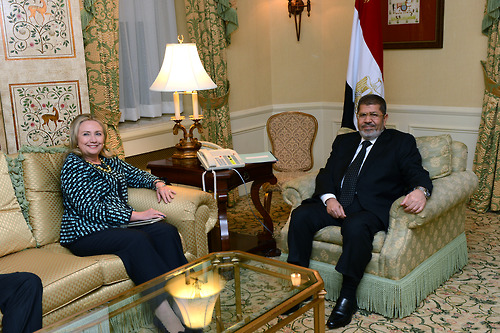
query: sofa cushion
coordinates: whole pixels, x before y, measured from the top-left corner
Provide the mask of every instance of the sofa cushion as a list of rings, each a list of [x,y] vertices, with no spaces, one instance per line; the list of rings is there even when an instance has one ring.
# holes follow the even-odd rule
[[[0,156],[0,189],[1,193],[0,198],[0,257],[4,256],[8,254],[17,252],[24,249],[34,247],[36,244],[28,225],[25,220],[22,214],[21,209],[15,195],[10,176],[9,177],[7,162],[5,157],[2,153]]]
[[[60,172],[67,154],[64,149],[58,148],[45,148],[39,152],[36,150],[25,147],[21,152],[20,157],[22,156],[22,168],[26,198],[29,203],[28,209],[29,217],[29,222],[32,228],[33,234],[39,246],[59,241],[60,224],[62,219],[63,207],[60,180]]]
[[[128,280],[129,278],[126,271],[122,261],[118,256],[110,254],[102,255],[90,256],[86,257],[86,258],[98,261],[99,264],[102,270],[103,278],[103,285],[110,285],[121,281]],[[72,254],[70,250],[60,245],[60,243],[54,243],[43,246],[43,250],[44,249],[51,252],[65,254]]]
[[[466,145],[464,143],[457,141],[453,141],[451,146],[452,150],[452,172],[456,172],[465,171],[467,168],[468,149]]]
[[[99,288],[103,285],[103,274],[98,262],[96,260],[86,257],[81,257],[60,253],[56,253],[38,248],[29,249],[9,255],[0,259],[0,273],[9,273],[19,271],[28,271],[37,275],[41,278],[44,290],[43,297],[43,313],[57,309]]]
[[[314,237],[314,241],[334,244],[342,246],[343,242],[343,238],[341,234],[341,228],[337,226],[330,226],[323,228],[316,233]],[[376,253],[380,253],[384,243],[386,236],[386,232],[380,231],[375,234],[373,242],[373,250],[372,252]]]
[[[447,176],[447,175],[451,174],[452,168],[452,150],[451,146],[452,140],[450,134],[442,134],[444,135],[432,136],[424,136],[416,138],[417,146],[422,157],[422,165],[429,173],[431,179],[435,179]]]

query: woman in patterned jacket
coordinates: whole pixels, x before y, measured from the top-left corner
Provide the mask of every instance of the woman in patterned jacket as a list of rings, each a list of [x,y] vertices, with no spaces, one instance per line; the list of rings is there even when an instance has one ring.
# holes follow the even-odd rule
[[[120,257],[131,280],[137,285],[145,282],[187,263],[177,229],[168,223],[154,223],[135,227],[121,228],[129,222],[166,217],[162,213],[152,208],[145,211],[135,211],[128,204],[127,187],[148,188],[157,192],[158,201],[171,202],[174,198],[175,193],[164,181],[149,173],[136,168],[117,158],[110,155],[105,148],[106,132],[104,124],[89,114],[76,116],[71,125],[69,142],[70,152],[66,159],[61,172],[61,181],[64,209],[60,234],[60,243],[77,256],[88,256],[104,254],[114,254]],[[170,332],[183,332],[184,328],[167,302],[163,301],[155,310],[155,314]]]

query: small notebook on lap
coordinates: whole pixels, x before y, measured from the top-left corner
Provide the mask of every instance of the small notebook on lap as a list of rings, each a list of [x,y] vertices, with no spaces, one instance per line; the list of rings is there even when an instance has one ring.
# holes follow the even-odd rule
[[[130,222],[126,224],[121,225],[122,228],[133,227],[146,225],[155,223],[164,219],[164,217],[158,217],[152,219],[142,220]]]

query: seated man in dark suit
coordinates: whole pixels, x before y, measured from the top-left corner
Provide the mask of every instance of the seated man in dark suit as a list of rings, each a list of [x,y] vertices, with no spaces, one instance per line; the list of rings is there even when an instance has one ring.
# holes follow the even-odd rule
[[[357,311],[356,291],[367,265],[371,259],[373,237],[379,230],[387,231],[389,222],[389,211],[392,204],[399,196],[407,195],[402,203],[406,212],[417,213],[422,211],[432,190],[432,184],[428,173],[422,166],[421,156],[417,148],[415,139],[412,135],[384,127],[388,118],[385,99],[376,95],[366,95],[360,99],[357,114],[357,123],[359,131],[337,136],[333,144],[330,156],[324,168],[320,169],[316,179],[315,193],[312,198],[306,200],[292,212],[288,236],[289,255],[288,262],[308,268],[311,254],[314,234],[319,230],[327,226],[340,226],[343,239],[343,250],[335,269],[344,276],[339,297],[326,325],[331,329],[345,326],[350,323],[352,316]]]
[[[40,278],[35,274],[24,272],[18,272],[7,274],[0,274],[0,309],[3,315],[2,322],[2,329],[4,333],[31,333],[42,328],[42,298],[43,288]]]

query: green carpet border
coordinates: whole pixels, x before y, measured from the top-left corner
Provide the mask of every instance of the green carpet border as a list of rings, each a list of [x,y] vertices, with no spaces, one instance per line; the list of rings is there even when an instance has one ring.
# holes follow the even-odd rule
[[[455,273],[466,265],[468,261],[467,242],[464,232],[423,262],[401,280],[393,280],[366,273],[363,278],[358,289],[357,301],[360,308],[378,313],[386,317],[395,318],[401,318],[410,315],[426,297],[451,277]],[[335,301],[339,294],[342,277],[335,269],[334,265],[312,260],[310,264],[310,268],[317,270],[320,274],[324,281],[327,294],[326,298]],[[279,259],[286,262],[287,254],[283,253]]]

